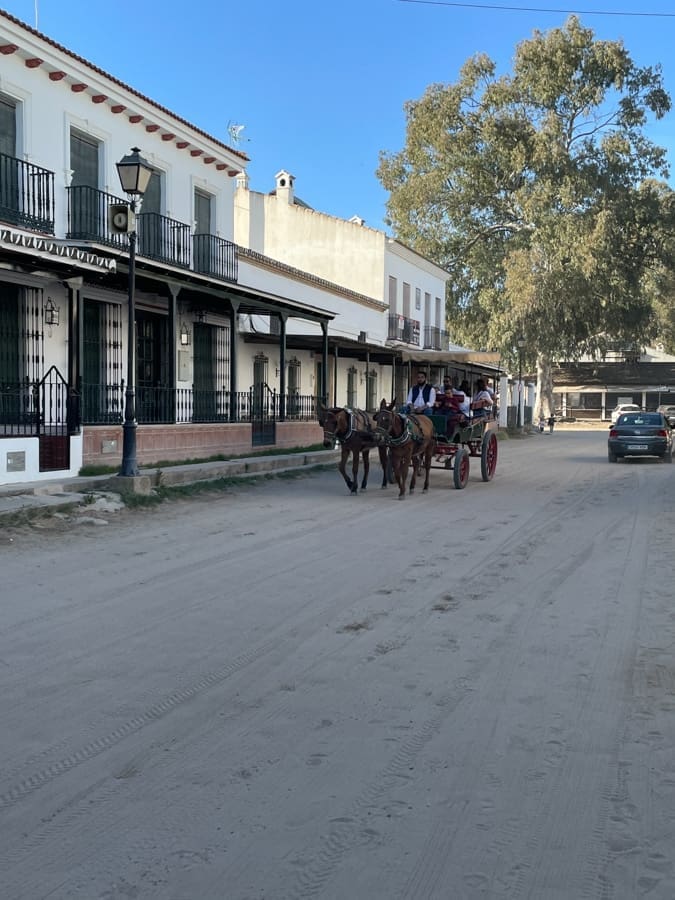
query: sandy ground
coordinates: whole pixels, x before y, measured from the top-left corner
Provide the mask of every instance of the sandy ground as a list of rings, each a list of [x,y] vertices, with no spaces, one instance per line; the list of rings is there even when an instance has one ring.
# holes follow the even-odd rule
[[[475,464],[466,490],[453,490],[450,472],[433,470],[430,493],[399,501],[373,477],[368,493],[352,498],[334,471],[275,481],[147,512],[111,514],[106,526],[68,521],[0,533],[2,584],[0,651],[0,895],[3,900],[262,900],[356,900],[514,898],[537,900],[672,900],[675,896],[675,636],[674,579],[675,468],[652,460],[608,465],[604,432],[566,429],[502,443],[495,481],[485,485]]]

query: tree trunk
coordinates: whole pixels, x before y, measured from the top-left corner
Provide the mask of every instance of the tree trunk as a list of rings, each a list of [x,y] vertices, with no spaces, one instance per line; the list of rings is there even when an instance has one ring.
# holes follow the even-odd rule
[[[550,359],[543,356],[538,356],[536,365],[537,373],[537,391],[533,416],[533,421],[536,422],[541,415],[545,418],[554,413],[554,409],[552,367]]]

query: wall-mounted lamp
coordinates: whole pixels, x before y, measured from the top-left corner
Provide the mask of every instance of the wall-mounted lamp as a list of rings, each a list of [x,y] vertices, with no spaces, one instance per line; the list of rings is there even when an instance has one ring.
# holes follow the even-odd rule
[[[44,308],[44,319],[46,325],[53,326],[58,326],[60,317],[60,309],[55,306],[51,297],[47,297],[47,302]]]
[[[184,322],[181,326],[179,334],[180,345],[184,347],[190,346],[191,342],[191,335],[190,331]]]

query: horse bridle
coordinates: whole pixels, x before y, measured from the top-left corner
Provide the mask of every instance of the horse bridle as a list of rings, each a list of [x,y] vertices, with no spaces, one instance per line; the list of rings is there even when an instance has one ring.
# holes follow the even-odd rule
[[[348,429],[346,434],[340,435],[337,430],[332,432],[327,430],[324,426],[324,438],[327,437],[332,440],[336,440],[340,443],[344,443],[354,434],[356,430],[354,426],[355,420],[355,415],[352,409],[346,407],[341,410],[348,414]],[[334,414],[336,422],[337,424],[337,414]]]
[[[400,417],[404,426],[401,436],[397,438],[393,437],[389,429],[385,429],[378,424],[376,430],[378,433],[389,446],[401,446],[411,439],[411,434],[409,428],[409,420],[398,414]],[[396,413],[392,413],[390,409],[385,411],[391,416],[391,423],[390,428],[393,423]]]

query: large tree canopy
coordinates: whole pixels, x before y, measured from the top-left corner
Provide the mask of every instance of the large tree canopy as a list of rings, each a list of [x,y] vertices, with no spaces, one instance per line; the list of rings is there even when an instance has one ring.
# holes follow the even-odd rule
[[[388,212],[395,236],[449,270],[448,321],[453,337],[477,347],[500,349],[506,359],[513,359],[516,335],[525,334],[528,362],[576,358],[613,340],[648,341],[668,317],[654,310],[665,286],[670,290],[668,252],[675,210],[672,192],[658,179],[667,177],[666,153],[645,136],[649,118],[665,116],[671,105],[658,68],[637,68],[621,42],[600,41],[573,16],[560,28],[534,35],[516,48],[512,74],[497,76],[495,64],[482,54],[466,61],[455,84],[430,86],[420,100],[408,102],[406,144],[399,153],[381,153],[378,177],[389,193]]]

